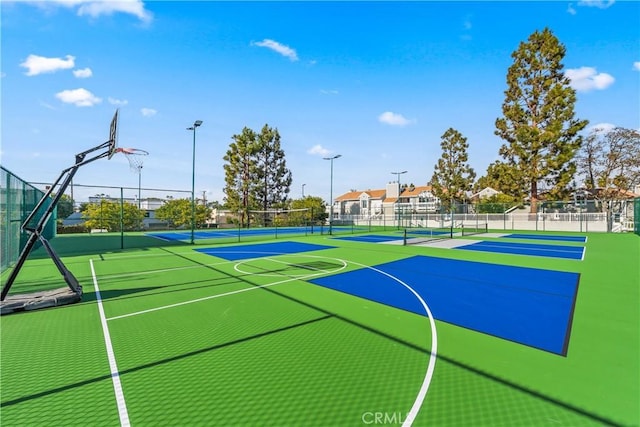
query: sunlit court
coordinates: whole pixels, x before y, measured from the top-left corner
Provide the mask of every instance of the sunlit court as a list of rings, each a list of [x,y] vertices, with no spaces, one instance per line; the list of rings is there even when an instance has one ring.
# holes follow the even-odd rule
[[[302,1],[0,0],[0,123],[0,426],[93,427],[370,427],[640,427],[640,46],[639,1]]]
[[[83,287],[82,301],[56,308],[20,312],[2,317],[2,418],[7,425],[65,425],[88,422],[77,410],[77,402],[91,406],[91,423],[103,425],[263,425],[365,425],[375,419],[418,425],[544,425],[551,419],[563,425],[633,425],[637,420],[638,326],[638,241],[635,235],[533,233],[526,238],[473,236],[477,243],[507,241],[537,246],[542,239],[549,245],[574,245],[584,250],[583,260],[525,254],[461,250],[455,247],[438,247],[439,240],[414,246],[367,239],[367,235],[313,235],[240,244],[151,246],[159,238],[148,235],[149,247],[78,254],[81,235],[53,239],[56,248]],[[36,289],[56,280],[55,268],[40,248],[24,268],[15,290]],[[398,240],[397,231],[386,235]],[[617,269],[607,268],[615,260]]]

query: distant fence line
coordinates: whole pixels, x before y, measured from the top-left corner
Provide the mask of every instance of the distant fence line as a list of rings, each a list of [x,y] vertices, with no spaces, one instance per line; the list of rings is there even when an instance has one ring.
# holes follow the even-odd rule
[[[405,228],[444,228],[448,227],[459,228],[463,225],[470,226],[486,223],[489,230],[497,230],[566,231],[581,232],[611,232],[634,231],[634,221],[628,221],[624,223],[616,222],[612,215],[608,216],[603,213],[564,214],[556,213],[540,213],[536,214],[518,213],[505,213],[503,214],[411,214],[395,215],[391,214],[370,216],[360,215],[343,215],[338,219],[334,219],[333,224],[340,225],[375,226]]]
[[[636,200],[613,200],[605,201],[593,200],[572,202],[562,201],[550,201],[538,202],[538,213],[530,213],[530,206],[513,207],[513,205],[493,203],[459,204],[455,205],[452,212],[430,213],[421,212],[412,207],[400,206],[386,206],[379,211],[372,214],[351,214],[339,213],[334,215],[333,223],[373,226],[395,226],[399,228],[424,227],[428,228],[454,226],[465,223],[480,223],[487,224],[489,229],[498,230],[570,231],[581,232],[633,232],[639,228],[640,202]]]
[[[476,203],[456,204],[452,213],[434,213],[416,212],[416,208],[404,205],[386,206],[379,213],[365,214],[352,209],[334,210],[333,224],[411,228],[416,227],[430,227],[455,226],[464,223],[485,222],[490,230],[499,230],[570,231],[581,232],[635,232],[640,234],[640,198],[633,200],[598,200],[538,201],[538,213],[529,213],[529,206],[516,207],[512,204],[490,203]],[[166,201],[175,198],[191,198],[191,191],[170,189],[135,187],[123,187],[99,185],[74,184],[66,191],[71,193],[76,208],[84,201],[95,202],[97,197],[110,199],[117,202],[137,203],[140,208],[146,211],[143,229],[156,228],[163,228],[163,222],[154,220],[154,211]],[[225,226],[228,221],[228,216],[220,214],[209,222],[218,226]],[[74,197],[73,188],[85,190],[82,197]],[[32,182],[31,185],[45,189],[50,183]],[[205,194],[195,195],[197,203],[205,202]],[[105,190],[113,190],[113,196],[104,195]]]

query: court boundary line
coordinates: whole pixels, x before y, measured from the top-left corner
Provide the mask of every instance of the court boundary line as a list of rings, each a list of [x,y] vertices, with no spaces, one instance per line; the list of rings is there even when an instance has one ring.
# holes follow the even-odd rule
[[[93,259],[89,259],[98,309],[103,332],[108,360],[118,411],[121,426],[126,427],[130,427],[130,422],[125,399],[115,356],[111,340],[102,300],[94,267]]]
[[[500,245],[490,241],[481,240],[479,241],[468,245],[470,246],[477,245],[485,247],[496,248],[503,248],[526,249],[535,252],[545,251],[563,253],[579,253],[578,251],[558,249],[546,248],[540,248],[530,247],[535,244],[531,244],[521,243],[521,244],[508,242],[508,245],[500,244]],[[585,247],[573,246],[549,245],[550,246],[555,246],[559,248],[580,248],[584,253]]]
[[[337,258],[314,255],[306,255],[309,257],[322,258],[326,258],[340,261],[347,265],[351,263],[355,265],[375,271],[397,282],[409,290],[420,303],[424,309],[429,321],[431,333],[431,348],[429,352],[429,361],[427,365],[427,369],[418,393],[402,425],[404,427],[411,427],[423,404],[432,380],[435,369],[435,365],[437,358],[437,331],[434,318],[430,309],[422,297],[410,286],[398,278],[380,269],[353,261],[348,261],[341,258]],[[326,274],[326,271],[321,270],[321,272],[292,278],[263,285],[253,285],[249,288],[245,288],[237,290],[183,302],[140,311],[105,319],[105,325],[107,321],[125,318],[156,311],[208,300],[249,291],[268,288],[276,285],[299,280],[304,280]],[[258,260],[266,258],[273,262],[273,259],[266,257],[257,257],[243,260],[237,260],[236,264],[254,259]],[[270,253],[273,255],[300,255],[302,254],[280,253]],[[248,253],[256,253],[253,251],[248,251]],[[283,264],[287,263],[276,261]]]

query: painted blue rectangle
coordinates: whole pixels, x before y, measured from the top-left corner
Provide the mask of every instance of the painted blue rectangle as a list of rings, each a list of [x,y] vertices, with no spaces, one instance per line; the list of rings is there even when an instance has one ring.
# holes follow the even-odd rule
[[[333,246],[322,245],[294,242],[277,242],[275,243],[270,243],[234,246],[230,247],[222,247],[202,248],[194,249],[198,252],[232,261],[237,260],[263,257],[286,254],[306,252],[334,248]]]
[[[504,238],[526,239],[537,240],[562,241],[568,242],[572,242],[585,243],[587,240],[586,236],[575,236],[553,235],[545,235],[523,234],[515,233],[511,234],[502,236]]]
[[[366,242],[375,243],[393,241],[398,240],[402,240],[402,236],[395,236],[373,235],[365,235],[363,236],[336,237],[335,239],[351,241]]]
[[[398,281],[403,282],[413,289],[425,300],[435,319],[511,341],[564,356],[567,350],[574,304],[580,274],[422,256],[416,256],[403,260],[327,277],[312,279],[312,283],[426,316],[424,309],[414,295]],[[381,274],[378,270],[388,274]]]
[[[535,244],[517,243],[494,241],[478,241],[478,242],[457,247],[457,249],[487,252],[536,256],[582,260],[584,256],[584,247],[578,246],[567,246],[553,245]]]

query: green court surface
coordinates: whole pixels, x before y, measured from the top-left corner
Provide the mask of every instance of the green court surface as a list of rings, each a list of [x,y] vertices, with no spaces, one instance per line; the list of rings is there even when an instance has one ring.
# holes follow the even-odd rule
[[[640,237],[630,234],[581,233],[587,243],[544,242],[548,244],[585,246],[584,260],[458,250],[431,246],[407,246],[339,239],[328,236],[297,236],[247,244],[226,244],[167,242],[140,235],[130,236],[129,249],[118,249],[120,236],[59,236],[51,242],[85,291],[81,302],[67,306],[2,316],[0,333],[1,425],[84,426],[234,426],[238,425],[323,426],[409,425],[430,426],[636,426],[640,425]],[[418,314],[314,284],[312,280],[368,269],[382,278],[358,286],[385,286],[381,293],[390,297],[413,286],[376,267],[418,255],[579,274],[566,355],[559,355],[438,320],[437,312]],[[62,280],[49,258],[39,250],[26,262],[11,292],[37,289]],[[223,248],[230,254],[274,242],[324,246],[317,250],[286,251],[228,259],[223,251],[206,253],[195,250]],[[449,277],[453,271],[411,271],[414,282]],[[464,295],[449,295],[453,304],[483,304],[477,300],[464,300]],[[472,239],[491,240],[491,236],[475,235]]]

